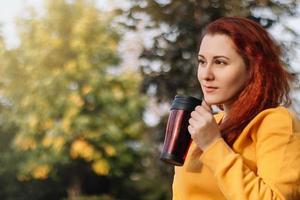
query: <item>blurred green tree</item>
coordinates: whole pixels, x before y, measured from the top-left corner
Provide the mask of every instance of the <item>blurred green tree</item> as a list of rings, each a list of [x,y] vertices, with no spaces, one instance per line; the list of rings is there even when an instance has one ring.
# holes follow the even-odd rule
[[[83,194],[106,194],[105,199],[145,199],[155,196],[156,200],[163,196],[162,192],[151,192],[152,188],[159,187],[146,181],[151,179],[143,176],[146,169],[145,152],[141,139],[146,129],[142,119],[143,111],[146,97],[139,94],[139,87],[142,77],[136,72],[131,70],[118,68],[119,60],[117,53],[117,47],[120,37],[110,23],[114,15],[97,10],[93,1],[83,0],[69,1],[65,0],[47,1],[45,3],[45,14],[41,16],[36,15],[33,10],[31,15],[19,20],[18,25],[20,40],[20,47],[10,50],[1,47],[1,104],[3,108],[1,114],[1,124],[11,124],[12,128],[9,141],[5,139],[4,133],[0,132],[1,142],[6,141],[6,146],[11,147],[11,159],[15,158],[14,163],[7,163],[1,168],[0,173],[10,167],[17,175],[15,182],[22,187],[19,191],[25,190],[26,182],[28,190],[18,194],[18,190],[3,195],[8,198],[19,199],[57,199],[54,193],[73,199]],[[49,187],[46,192],[47,183]]]

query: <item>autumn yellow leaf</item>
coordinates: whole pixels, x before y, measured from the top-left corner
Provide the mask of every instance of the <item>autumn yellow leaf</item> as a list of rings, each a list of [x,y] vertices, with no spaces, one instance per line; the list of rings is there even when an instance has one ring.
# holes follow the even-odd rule
[[[92,168],[95,173],[99,175],[108,175],[108,174],[110,170],[110,169],[109,165],[107,161],[103,159],[101,159],[96,161],[92,164]]]
[[[53,143],[53,146],[56,151],[59,152],[62,150],[64,143],[65,145],[65,140],[63,136],[59,136],[57,137],[56,137]]]
[[[33,138],[29,137],[25,137],[22,135],[18,135],[15,140],[14,143],[16,146],[18,148],[23,151],[25,151],[31,149],[36,149],[37,144],[35,140]]]
[[[88,161],[91,161],[96,158],[100,156],[99,155],[96,151],[93,146],[86,141],[82,139],[78,139],[72,143],[70,151],[70,156],[74,159],[80,157]]]
[[[75,60],[71,60],[67,62],[64,66],[64,67],[66,71],[66,72],[71,74],[76,73],[77,69],[77,67],[76,69],[77,64]]]
[[[104,144],[103,146],[104,150],[108,156],[115,156],[116,154],[116,150],[113,146],[108,144]]]
[[[62,124],[62,129],[63,129],[65,133],[70,133],[70,129],[71,121],[69,117],[65,117],[64,119],[63,117]]]
[[[49,165],[43,164],[44,165],[39,165],[34,168],[31,173],[33,177],[33,178],[38,179],[47,179],[48,177],[48,173],[49,175],[50,169],[51,169]]]
[[[65,141],[64,137],[60,136],[55,136],[57,137],[47,135],[43,138],[42,143],[42,145],[45,147],[52,147],[56,152],[60,152],[62,148],[65,143]]]
[[[45,136],[42,141],[42,145],[45,147],[47,147],[51,146],[53,139],[53,137],[49,136]]]
[[[24,175],[19,175],[18,174],[17,179],[22,182],[30,180],[30,178],[28,176]]]
[[[74,103],[77,107],[82,107],[84,103],[84,102],[81,97],[77,94],[72,94],[69,96],[69,100]]]
[[[120,101],[121,100],[124,98],[124,94],[120,87],[118,86],[114,86],[112,89],[113,94],[116,100]]]
[[[49,119],[50,120],[46,120],[45,123],[44,121],[42,125],[43,129],[47,130],[52,128],[53,126],[53,121]]]
[[[82,93],[85,95],[91,92],[92,91],[92,87],[88,85],[84,85],[82,88]]]
[[[37,124],[38,124],[38,120],[36,116],[34,115],[30,115],[28,119],[28,124],[30,129],[32,129],[36,128]]]

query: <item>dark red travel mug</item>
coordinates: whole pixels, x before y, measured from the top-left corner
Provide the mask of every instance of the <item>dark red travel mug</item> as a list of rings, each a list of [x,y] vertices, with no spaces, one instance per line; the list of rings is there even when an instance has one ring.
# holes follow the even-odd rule
[[[189,96],[184,96],[176,95],[172,103],[170,112],[168,120],[165,134],[165,138],[162,152],[160,158],[161,160],[174,165],[181,166],[184,164],[185,158],[189,148],[191,141],[191,137],[188,131],[189,120],[191,113],[197,105],[201,105],[202,100]]]

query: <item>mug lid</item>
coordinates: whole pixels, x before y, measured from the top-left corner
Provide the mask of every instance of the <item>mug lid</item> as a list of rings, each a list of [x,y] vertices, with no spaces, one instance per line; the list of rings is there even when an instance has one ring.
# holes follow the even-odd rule
[[[202,100],[199,99],[191,96],[180,95],[176,95],[173,101],[171,106],[171,110],[176,109],[180,109],[190,111],[190,112],[194,110],[197,105],[201,105],[202,101]]]

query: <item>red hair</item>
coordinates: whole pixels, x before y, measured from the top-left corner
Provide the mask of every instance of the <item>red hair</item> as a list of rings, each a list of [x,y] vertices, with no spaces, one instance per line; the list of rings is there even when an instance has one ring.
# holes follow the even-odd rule
[[[280,49],[273,40],[266,30],[259,24],[247,18],[235,17],[223,17],[209,24],[204,31],[204,35],[209,34],[224,34],[231,38],[236,48],[236,50],[243,58],[249,73],[249,79],[244,89],[237,98],[232,107],[229,114],[224,122],[220,125],[222,136],[231,147],[236,139],[248,123],[260,112],[266,109],[276,107],[282,104],[289,105],[291,101],[289,95],[290,86],[289,81],[293,78],[285,69],[283,64],[280,59],[281,53]]]

